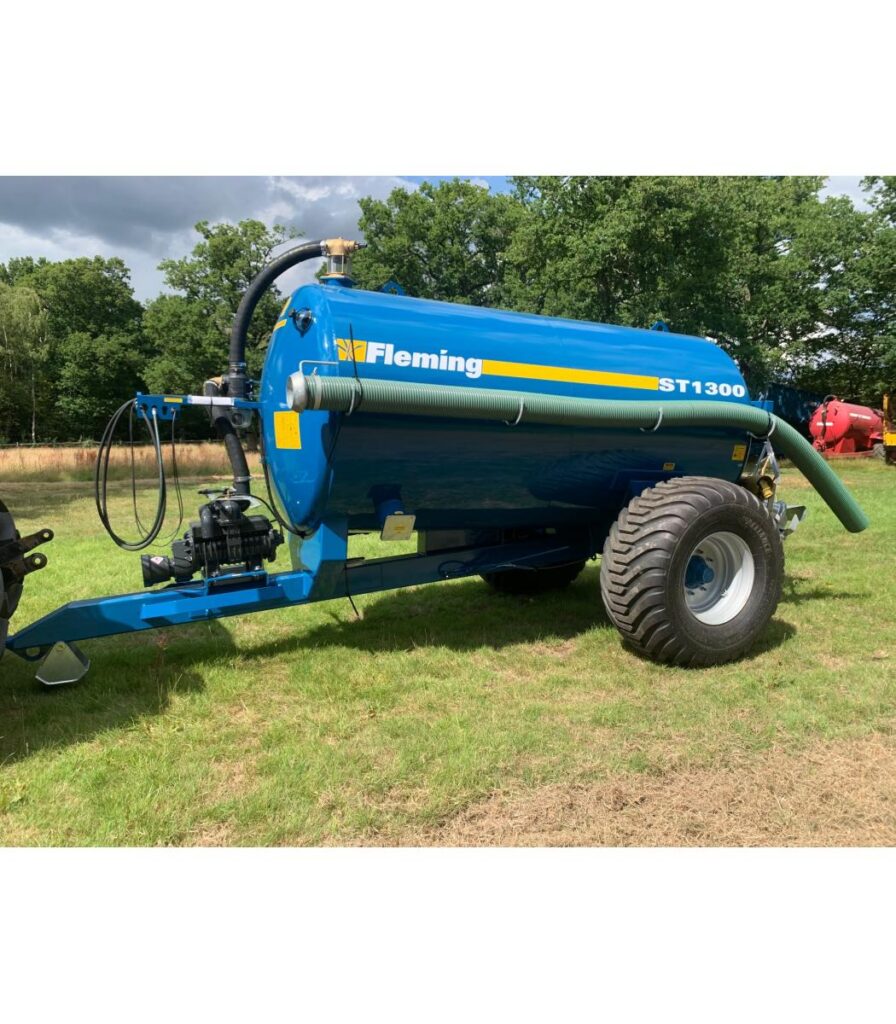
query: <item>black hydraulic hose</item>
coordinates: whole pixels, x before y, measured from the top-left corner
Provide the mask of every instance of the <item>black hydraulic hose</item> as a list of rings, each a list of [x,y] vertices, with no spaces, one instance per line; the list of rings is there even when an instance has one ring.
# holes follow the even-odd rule
[[[259,302],[269,287],[284,271],[306,260],[326,255],[327,247],[326,239],[306,243],[290,250],[267,265],[252,281],[242,297],[233,322],[230,340],[230,351],[228,381],[228,393],[230,397],[240,398],[246,395],[246,367],[245,356],[248,332],[252,316]]]
[[[158,493],[155,517],[148,532],[143,528],[136,513],[136,487],[135,470],[132,459],[132,490],[138,529],[143,534],[132,542],[117,534],[111,525],[108,513],[107,498],[108,469],[115,430],[123,415],[131,412],[135,405],[135,400],[131,399],[121,405],[111,418],[105,430],[98,449],[94,475],[94,497],[99,518],[107,533],[120,548],[130,551],[140,551],[152,544],[162,530],[167,508],[167,490],[161,442],[157,422],[150,420],[144,409],[141,414],[146,423],[155,452],[158,480]]]

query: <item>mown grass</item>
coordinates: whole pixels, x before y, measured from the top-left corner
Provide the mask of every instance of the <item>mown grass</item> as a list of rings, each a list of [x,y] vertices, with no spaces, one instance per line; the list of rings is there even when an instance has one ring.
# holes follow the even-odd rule
[[[602,780],[738,763],[774,748],[797,756],[810,743],[891,731],[896,695],[896,470],[870,461],[835,465],[871,516],[871,529],[849,536],[795,472],[785,472],[784,497],[809,504],[810,517],[787,543],[788,571],[784,599],[761,643],[748,659],[719,669],[688,671],[652,665],[623,649],[601,606],[596,563],[563,594],[529,600],[495,594],[477,579],[355,599],[364,616],[358,621],[345,601],[84,643],[94,666],[78,688],[44,693],[33,681],[33,667],[8,654],[0,664],[0,842],[7,844],[315,844],[397,839],[443,822],[494,791],[522,791],[554,782]],[[87,486],[5,484],[0,493],[26,530],[48,525],[56,531],[48,567],[31,579],[14,625],[26,623],[70,599],[139,589],[139,558],[116,550],[97,522]],[[380,542],[363,537],[351,553],[378,556]],[[112,511],[125,516],[128,497],[121,490]]]

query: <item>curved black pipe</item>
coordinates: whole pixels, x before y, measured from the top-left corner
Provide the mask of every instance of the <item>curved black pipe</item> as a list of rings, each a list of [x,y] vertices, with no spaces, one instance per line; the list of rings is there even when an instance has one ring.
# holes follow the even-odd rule
[[[256,307],[267,290],[280,275],[288,269],[309,259],[323,257],[335,252],[343,255],[363,246],[362,244],[341,239],[321,240],[306,242],[290,250],[271,262],[258,273],[244,293],[235,315],[231,332],[229,370],[227,377],[227,395],[232,398],[246,397],[247,381],[245,356],[249,325]],[[249,494],[250,475],[246,456],[231,419],[225,412],[213,412],[213,420],[216,431],[225,444],[233,471],[233,489],[236,494]],[[210,383],[213,389],[217,389],[215,382],[207,382],[207,390]],[[215,392],[206,390],[206,395]]]
[[[245,355],[249,326],[254,312],[260,300],[277,277],[292,266],[308,259],[325,256],[326,246],[325,240],[317,240],[299,246],[285,253],[263,268],[251,282],[243,295],[234,318],[230,340],[229,371],[227,377],[227,394],[231,397],[246,397],[247,381]],[[233,473],[233,491],[237,494],[250,494],[250,472],[245,452],[233,424],[225,411],[213,408],[212,419],[217,435],[224,443]],[[205,394],[221,394],[215,381],[207,381],[205,388]]]
[[[290,250],[264,267],[252,281],[242,297],[234,319],[230,340],[230,357],[228,379],[228,393],[230,397],[240,398],[245,396],[247,383],[245,355],[248,330],[254,310],[269,287],[280,274],[301,262],[326,255],[326,240],[319,240],[306,243]]]
[[[210,412],[213,425],[218,436],[224,443],[233,473],[233,489],[236,494],[250,494],[250,473],[246,456],[235,429],[225,409],[220,406],[212,406]],[[202,394],[211,397],[221,396],[220,378],[205,381]]]

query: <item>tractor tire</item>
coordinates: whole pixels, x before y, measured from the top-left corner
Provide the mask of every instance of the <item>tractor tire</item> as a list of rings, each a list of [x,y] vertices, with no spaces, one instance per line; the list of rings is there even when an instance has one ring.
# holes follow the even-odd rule
[[[10,570],[0,567],[0,657],[4,651],[9,621],[16,610],[23,591],[22,583],[15,578]],[[14,521],[5,504],[0,499],[0,544],[10,540],[16,540],[20,535],[16,529]]]
[[[775,612],[781,594],[784,565],[783,545],[777,526],[759,499],[739,485],[708,477],[682,477],[659,483],[632,500],[621,512],[604,545],[600,576],[602,594],[607,613],[629,647],[654,661],[684,666],[712,666],[738,659],[750,649]]]
[[[884,460],[886,459],[886,451],[885,447],[883,443],[875,443],[873,447],[873,453],[874,457]]]
[[[524,596],[533,596],[567,587],[575,580],[585,567],[585,560],[558,566],[553,566],[537,569],[512,569],[491,573],[482,574],[482,578],[494,589],[503,593]]]

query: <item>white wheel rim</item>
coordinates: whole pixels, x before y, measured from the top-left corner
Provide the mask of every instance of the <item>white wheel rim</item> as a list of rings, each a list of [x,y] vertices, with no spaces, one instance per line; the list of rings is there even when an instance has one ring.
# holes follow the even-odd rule
[[[718,625],[728,622],[743,610],[752,592],[755,579],[755,563],[749,547],[742,538],[728,531],[720,531],[708,535],[693,550],[686,566],[682,584],[688,609],[700,622],[710,625]]]

